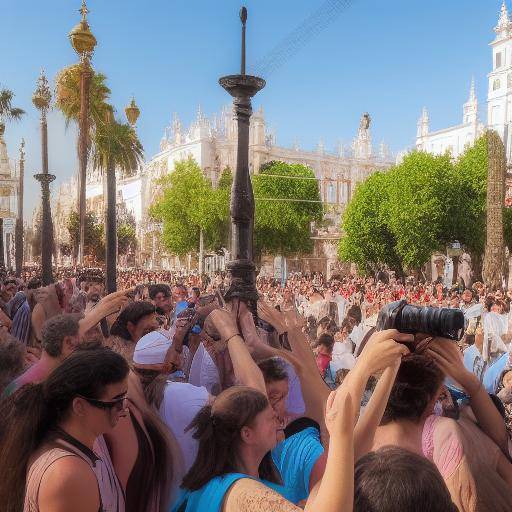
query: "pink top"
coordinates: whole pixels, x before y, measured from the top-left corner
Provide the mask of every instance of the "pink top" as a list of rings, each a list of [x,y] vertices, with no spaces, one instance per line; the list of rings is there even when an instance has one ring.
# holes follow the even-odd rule
[[[55,441],[47,444],[47,449],[42,451],[29,465],[26,480],[25,499],[23,512],[39,512],[38,500],[40,487],[43,476],[50,466],[58,460],[64,457],[77,456],[84,460],[91,468],[97,479],[100,502],[99,512],[125,512],[125,499],[124,492],[114,470],[103,436],[99,436],[95,443],[93,452],[85,447],[72,438],[69,442],[59,438]]]

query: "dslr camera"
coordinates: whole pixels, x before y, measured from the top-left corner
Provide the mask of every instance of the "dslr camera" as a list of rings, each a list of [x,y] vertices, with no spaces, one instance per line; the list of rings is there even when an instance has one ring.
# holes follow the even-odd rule
[[[464,334],[466,321],[462,310],[445,308],[423,307],[408,304],[406,300],[402,300],[388,304],[381,309],[379,313],[376,326],[376,330],[395,329],[403,333],[412,334],[423,333],[433,337],[441,337],[456,341],[460,340]]]

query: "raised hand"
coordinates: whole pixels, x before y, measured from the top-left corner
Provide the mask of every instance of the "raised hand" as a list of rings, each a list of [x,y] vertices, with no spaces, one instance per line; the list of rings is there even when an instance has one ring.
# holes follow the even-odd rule
[[[425,353],[431,357],[442,371],[461,385],[470,396],[479,388],[480,384],[477,377],[471,372],[466,369],[463,362],[463,356],[456,342],[442,338],[434,338],[428,347]]]
[[[216,309],[210,313],[205,322],[205,328],[208,333],[213,336],[214,333],[218,333],[219,336],[224,342],[236,335],[240,335],[236,320],[232,313],[223,309]]]
[[[273,307],[261,299],[257,303],[257,311],[259,318],[265,321],[274,327],[278,333],[280,335],[287,331],[287,327],[285,318],[283,314]]]
[[[410,350],[402,343],[412,343],[414,340],[414,335],[401,333],[395,329],[387,329],[389,330],[378,331],[373,334],[363,350],[356,363],[356,367],[364,370],[367,375],[371,375],[381,372],[386,368],[394,365],[405,355],[409,354]]]

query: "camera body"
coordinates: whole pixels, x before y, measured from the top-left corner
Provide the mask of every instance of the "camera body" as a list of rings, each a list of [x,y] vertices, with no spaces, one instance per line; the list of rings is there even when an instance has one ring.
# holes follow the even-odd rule
[[[415,306],[408,304],[406,300],[402,300],[385,305],[379,313],[375,330],[395,329],[403,333],[412,334],[423,333],[433,337],[441,337],[456,341],[460,340],[465,332],[466,322],[463,312],[459,309],[440,308]]]

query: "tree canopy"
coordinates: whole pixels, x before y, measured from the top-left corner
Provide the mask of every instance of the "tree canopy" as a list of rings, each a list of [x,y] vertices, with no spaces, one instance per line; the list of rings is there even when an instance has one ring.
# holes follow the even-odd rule
[[[93,212],[87,212],[86,216],[85,237],[85,255],[93,258],[98,262],[104,262],[105,254],[104,230],[103,223],[99,223]],[[68,218],[67,228],[70,235],[70,240],[74,256],[76,259],[78,253],[79,241],[79,218],[78,213],[73,211]]]
[[[344,235],[339,246],[339,255],[342,260],[355,262],[364,273],[386,266],[399,271],[405,268],[418,269],[425,264],[436,250],[444,251],[447,244],[459,241],[471,255],[478,275],[485,244],[486,216],[486,200],[488,161],[488,133],[485,133],[454,162],[448,154],[439,156],[417,151],[411,153],[398,165],[386,172],[374,174],[358,186],[344,214],[342,224]],[[504,208],[504,234],[506,245],[512,249],[512,209]]]
[[[264,251],[281,254],[300,253],[307,253],[311,251],[313,245],[310,228],[311,222],[323,220],[323,209],[318,184],[313,170],[306,166],[299,164],[290,164],[278,161],[273,161],[261,167],[259,174],[253,175],[252,180],[255,199],[255,249],[258,254]]]
[[[162,188],[161,194],[150,209],[150,215],[157,220],[163,222],[163,242],[167,249],[174,254],[181,255],[198,251],[199,245],[200,232],[202,229],[206,240],[212,240],[215,235],[215,230],[219,223],[226,218],[226,206],[215,192],[209,179],[205,177],[197,163],[190,157],[189,159],[176,163],[174,171],[160,180],[159,184]]]
[[[401,268],[401,260],[395,249],[396,242],[387,223],[385,208],[388,196],[388,184],[387,175],[378,172],[371,175],[367,180],[356,187],[352,201],[348,204],[343,223],[344,235],[340,242],[339,249],[340,259],[356,263],[361,270],[367,273],[375,272],[384,265],[394,268]]]

